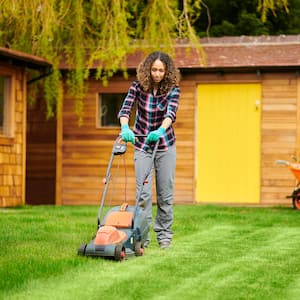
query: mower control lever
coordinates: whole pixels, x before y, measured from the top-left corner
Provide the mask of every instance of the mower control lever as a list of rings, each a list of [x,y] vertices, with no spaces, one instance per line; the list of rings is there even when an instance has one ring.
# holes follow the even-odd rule
[[[113,150],[113,154],[116,155],[121,155],[125,153],[127,148],[126,144],[122,139],[120,135],[116,140],[114,144]]]

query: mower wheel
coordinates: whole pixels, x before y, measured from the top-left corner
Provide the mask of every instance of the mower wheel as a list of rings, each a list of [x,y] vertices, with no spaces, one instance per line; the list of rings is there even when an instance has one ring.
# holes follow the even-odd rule
[[[293,205],[294,209],[299,210],[300,210],[300,189],[296,190],[293,194]]]
[[[78,250],[78,255],[84,256],[85,254],[85,250],[87,245],[86,244],[82,244],[82,246],[81,244]]]
[[[125,259],[126,255],[125,249],[124,249],[122,245],[118,245],[117,247],[116,245],[115,252],[115,257],[114,257],[116,261],[121,261]]]
[[[137,256],[142,256],[144,253],[144,247],[143,249],[142,245],[140,241],[137,241],[135,244],[134,249],[136,257]]]

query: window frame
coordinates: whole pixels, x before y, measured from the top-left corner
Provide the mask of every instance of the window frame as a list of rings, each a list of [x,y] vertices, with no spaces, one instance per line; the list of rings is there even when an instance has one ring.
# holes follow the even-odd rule
[[[0,67],[0,76],[8,79],[4,85],[3,114],[3,125],[0,131],[0,144],[5,145],[10,145],[14,142],[15,126],[15,72],[12,70],[4,67]]]
[[[117,118],[117,114],[127,94],[127,92],[120,91],[108,92],[103,92],[99,91],[97,94],[96,99],[96,128],[99,129],[106,129],[117,128],[120,126],[119,122]],[[122,95],[122,100],[120,104],[120,106],[117,111],[114,112],[116,116],[116,124],[110,125],[103,125],[102,122],[101,114],[102,102],[102,95],[114,95],[114,94],[118,95]],[[135,114],[135,110],[133,108],[132,114],[130,118],[130,125],[133,125],[134,121]]]

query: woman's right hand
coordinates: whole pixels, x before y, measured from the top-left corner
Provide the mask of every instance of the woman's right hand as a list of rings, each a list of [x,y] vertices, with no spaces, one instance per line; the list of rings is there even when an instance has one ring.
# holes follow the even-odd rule
[[[123,141],[126,142],[132,142],[130,143],[135,144],[135,137],[133,131],[129,128],[128,124],[123,124],[121,127],[121,136]]]

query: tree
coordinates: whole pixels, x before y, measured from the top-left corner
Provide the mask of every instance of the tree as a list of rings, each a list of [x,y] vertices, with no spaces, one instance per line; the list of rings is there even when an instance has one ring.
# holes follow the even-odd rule
[[[299,22],[300,23],[298,16],[300,4],[298,0],[289,0],[289,8],[287,2],[288,1],[272,1],[252,0],[231,0],[227,1],[219,0],[202,0],[203,12],[194,24],[195,30],[200,37],[206,36],[259,35],[274,35],[282,33],[286,33],[287,34],[300,32]]]
[[[53,74],[45,79],[45,98],[47,105],[48,117],[52,117],[55,113],[60,111],[60,105],[62,97],[62,80],[59,66],[62,60],[66,61],[70,68],[67,81],[69,88],[75,100],[75,111],[81,120],[83,105],[82,101],[85,90],[85,80],[89,75],[89,68],[96,60],[98,64],[96,78],[105,82],[118,70],[122,70],[126,77],[125,55],[138,49],[148,52],[159,49],[174,54],[174,46],[177,38],[189,40],[191,45],[198,50],[199,58],[201,60],[201,49],[195,29],[194,24],[200,15],[202,0],[146,0],[142,1],[128,0],[0,0],[0,45],[44,57],[53,63],[54,69]],[[287,0],[259,0],[259,8],[264,19],[269,9],[275,11],[277,7],[281,8],[287,8]]]
[[[267,18],[267,14],[269,10],[270,11],[275,15],[276,15],[276,11],[277,9],[281,10],[285,9],[284,10],[288,11],[288,0],[258,0],[258,5],[257,10],[261,12],[261,17],[263,22],[265,22]]]

